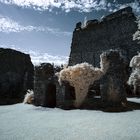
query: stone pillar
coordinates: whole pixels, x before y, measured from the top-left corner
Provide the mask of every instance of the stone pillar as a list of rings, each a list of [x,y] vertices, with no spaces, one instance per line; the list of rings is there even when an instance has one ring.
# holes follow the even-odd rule
[[[35,68],[35,72],[34,89],[34,104],[37,106],[52,107],[56,107],[56,86],[54,80],[54,69],[52,65],[48,63],[43,63],[39,66],[36,66]]]
[[[102,77],[100,86],[101,96],[103,103],[104,107],[113,107],[122,106],[127,101],[126,96],[126,94],[125,85],[127,81],[126,68],[126,64],[124,60],[124,59],[119,52],[120,51],[115,51],[111,50],[106,52],[106,58],[108,62],[109,60],[109,67],[105,75]]]

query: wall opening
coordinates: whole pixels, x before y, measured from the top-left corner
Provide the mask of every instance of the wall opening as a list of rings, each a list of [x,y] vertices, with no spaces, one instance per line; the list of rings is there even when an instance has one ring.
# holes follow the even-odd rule
[[[52,108],[56,107],[56,85],[52,83],[49,83],[46,88],[45,95],[45,99],[44,103],[45,101],[44,106]]]
[[[75,92],[75,88],[69,85],[71,84],[67,83],[65,86],[65,100],[75,100],[76,99]]]

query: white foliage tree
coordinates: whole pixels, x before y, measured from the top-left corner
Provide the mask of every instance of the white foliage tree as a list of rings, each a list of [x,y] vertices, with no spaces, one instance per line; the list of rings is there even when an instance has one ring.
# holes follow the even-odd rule
[[[85,16],[84,21],[82,25],[82,28],[86,27],[87,20],[87,16],[86,18]]]
[[[135,95],[137,91],[137,87],[140,86],[140,52],[139,54],[133,57],[130,62],[130,67],[132,67],[132,72],[129,78],[128,83],[128,84],[133,86],[134,88],[134,93]]]
[[[73,86],[75,89],[76,99],[74,105],[75,103],[75,107],[80,107],[80,106],[84,100],[87,95],[90,84],[91,85],[95,82],[93,81],[99,80],[104,73],[105,73],[107,69],[109,64],[106,60],[106,57],[104,52],[100,57],[101,61],[100,62],[100,68],[93,67],[93,66],[87,63],[84,63],[78,64],[74,66],[70,66],[61,70],[59,74],[58,73],[59,81],[60,85],[62,82],[63,81],[68,81],[72,87]]]
[[[137,22],[138,30],[134,33],[133,38],[133,40],[140,40],[140,17],[137,17],[137,21],[135,22]]]
[[[34,99],[34,94],[33,90],[28,90],[26,95],[25,96],[23,103],[28,104],[32,104],[32,103]]]

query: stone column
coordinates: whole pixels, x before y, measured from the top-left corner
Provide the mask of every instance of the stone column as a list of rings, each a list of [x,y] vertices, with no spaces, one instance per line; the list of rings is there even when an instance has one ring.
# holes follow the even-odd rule
[[[107,70],[105,75],[102,77],[100,86],[101,96],[103,103],[104,107],[114,107],[121,106],[125,104],[127,100],[126,98],[126,94],[125,85],[127,81],[126,67],[126,63],[121,55],[119,51],[113,50],[109,50],[111,51],[107,51],[106,54],[107,61],[109,61],[109,66]]]
[[[34,89],[34,104],[37,106],[52,107],[56,107],[56,86],[54,80],[54,69],[52,65],[48,63],[44,63],[39,66],[35,67],[35,72]]]

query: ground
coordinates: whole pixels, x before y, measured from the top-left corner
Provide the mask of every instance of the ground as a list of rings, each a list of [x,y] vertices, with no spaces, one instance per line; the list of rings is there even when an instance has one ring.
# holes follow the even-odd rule
[[[57,108],[53,109],[40,107],[36,107],[31,105],[26,105],[21,103],[21,104],[10,105],[6,106],[0,106],[0,140],[140,140],[140,110],[135,110],[126,112],[118,113],[109,113],[100,111],[90,110],[68,110],[70,111],[62,110]],[[140,99],[132,98],[128,100],[140,103]]]

